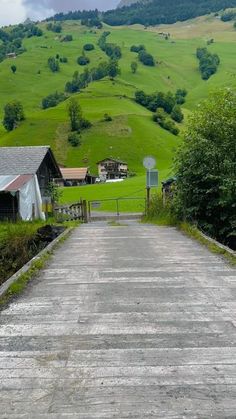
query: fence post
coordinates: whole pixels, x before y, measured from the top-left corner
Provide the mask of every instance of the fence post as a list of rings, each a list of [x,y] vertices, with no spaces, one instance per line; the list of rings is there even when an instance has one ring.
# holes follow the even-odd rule
[[[88,219],[87,206],[87,201],[85,200],[84,199],[82,204],[83,208],[83,218],[85,223],[88,223]]]

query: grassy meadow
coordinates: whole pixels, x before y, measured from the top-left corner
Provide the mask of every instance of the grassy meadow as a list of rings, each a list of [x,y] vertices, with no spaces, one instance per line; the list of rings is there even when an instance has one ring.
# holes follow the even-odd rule
[[[177,138],[161,128],[153,122],[149,111],[134,102],[134,94],[136,90],[141,89],[148,93],[186,88],[188,92],[187,101],[182,107],[186,116],[193,111],[201,100],[207,97],[210,91],[220,87],[229,86],[236,87],[236,68],[235,59],[236,33],[231,22],[223,23],[218,18],[209,16],[173,25],[145,29],[140,26],[110,28],[106,26],[101,30],[91,30],[82,26],[76,21],[63,23],[63,34],[73,34],[73,42],[61,43],[56,33],[46,31],[45,24],[40,24],[45,34],[39,38],[31,38],[24,41],[27,52],[17,57],[14,63],[17,67],[17,73],[13,75],[10,69],[12,61],[8,59],[0,63],[0,118],[2,119],[4,105],[11,100],[20,100],[24,106],[26,119],[18,129],[8,134],[1,125],[0,129],[0,146],[51,145],[59,163],[69,167],[89,166],[91,173],[97,174],[96,161],[109,156],[127,161],[131,172],[136,173],[135,177],[118,184],[97,185],[63,189],[62,202],[73,202],[81,197],[92,200],[126,196],[143,196],[145,180],[142,160],[147,155],[152,155],[156,158],[161,180],[172,174],[172,160],[175,150],[181,143],[181,133]],[[69,146],[67,139],[69,127],[67,113],[67,101],[49,110],[41,110],[41,100],[50,93],[64,90],[65,83],[71,79],[74,71],[84,72],[84,67],[79,66],[76,61],[85,43],[94,43],[95,51],[85,52],[91,61],[89,66],[95,67],[100,61],[108,59],[96,44],[103,30],[112,31],[107,41],[117,43],[122,48],[122,58],[120,62],[121,73],[114,82],[107,79],[91,83],[78,97],[85,117],[93,123],[92,128],[83,133],[80,147]],[[206,46],[207,40],[212,38],[216,41],[207,48],[220,56],[221,62],[217,73],[207,81],[203,81],[198,70],[198,61],[195,56],[196,48]],[[152,53],[157,63],[154,68],[147,67],[138,62],[138,70],[136,74],[132,74],[130,67],[131,62],[137,60],[137,55],[129,51],[132,44],[144,44],[148,52]],[[48,57],[57,55],[68,57],[68,63],[60,64],[60,72],[52,73],[48,68],[47,63]],[[168,32],[172,35],[167,42],[158,32]],[[113,117],[111,122],[104,122],[103,117],[106,112]],[[124,203],[124,210],[129,210]],[[131,204],[134,211],[136,204]],[[185,128],[182,123],[181,131]]]

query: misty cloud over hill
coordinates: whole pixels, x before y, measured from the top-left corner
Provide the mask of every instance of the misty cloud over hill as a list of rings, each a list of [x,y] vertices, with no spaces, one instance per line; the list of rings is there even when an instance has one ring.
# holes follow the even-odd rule
[[[0,0],[0,26],[18,23],[23,21],[28,17],[34,20],[41,20],[45,18],[53,15],[59,12],[64,12],[72,10],[94,9],[105,10],[115,8],[118,4],[120,0]]]

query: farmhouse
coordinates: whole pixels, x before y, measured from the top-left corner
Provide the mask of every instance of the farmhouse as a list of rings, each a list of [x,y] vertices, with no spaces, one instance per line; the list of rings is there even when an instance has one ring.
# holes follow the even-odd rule
[[[35,218],[45,219],[45,215],[43,211],[43,205],[49,201],[47,188],[54,178],[61,178],[61,173],[53,154],[49,146],[31,147],[0,147],[0,219],[14,219],[19,218],[23,220],[31,220]]]
[[[126,178],[128,175],[128,167],[127,163],[124,162],[116,159],[111,158],[107,158],[98,162],[97,161],[99,177],[109,179],[119,179]]]
[[[62,186],[78,186],[88,184],[94,184],[95,182],[96,176],[91,175],[88,168],[60,168],[62,176],[62,179],[60,179],[56,182],[58,183]]]
[[[15,52],[11,53],[7,53],[6,55],[6,58],[13,59],[17,58],[17,56]]]

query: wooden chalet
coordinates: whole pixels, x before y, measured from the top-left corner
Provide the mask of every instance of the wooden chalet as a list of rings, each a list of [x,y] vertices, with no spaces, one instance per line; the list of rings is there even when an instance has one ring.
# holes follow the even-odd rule
[[[122,179],[127,178],[128,174],[128,164],[123,161],[116,159],[111,158],[107,158],[98,162],[97,161],[99,177],[101,178],[110,179]]]
[[[62,168],[61,166],[60,171],[61,169],[62,178],[57,180],[57,183],[62,186],[77,186],[89,184],[93,184],[95,183],[96,177],[90,174],[88,168]]]

